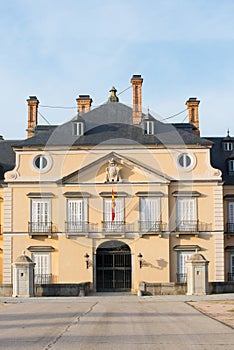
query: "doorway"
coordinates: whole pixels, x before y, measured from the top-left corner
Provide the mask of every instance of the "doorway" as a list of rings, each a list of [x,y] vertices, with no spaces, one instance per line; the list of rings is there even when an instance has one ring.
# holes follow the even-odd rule
[[[97,248],[96,257],[96,274],[97,292],[123,292],[131,291],[131,286],[132,282],[131,275],[132,277],[131,255],[131,251],[128,245],[123,242],[114,240],[113,241],[109,241],[102,244]]]

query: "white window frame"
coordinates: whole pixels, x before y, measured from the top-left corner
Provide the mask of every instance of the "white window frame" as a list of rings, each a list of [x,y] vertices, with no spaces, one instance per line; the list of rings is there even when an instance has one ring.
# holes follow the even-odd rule
[[[51,169],[52,165],[52,158],[48,155],[50,154],[39,154],[37,155],[32,157],[32,168],[35,172],[35,170],[40,173],[45,173],[49,171]],[[43,168],[43,162],[44,158],[46,160],[46,164]],[[39,166],[40,167],[36,166],[36,163],[39,158]]]
[[[82,122],[74,122],[73,129],[75,137],[76,136],[80,136],[84,135],[84,123]]]
[[[177,197],[176,200],[176,222],[177,230],[180,231],[196,231],[197,223],[197,198],[195,197]]]
[[[179,251],[177,254],[177,273],[180,275],[180,274],[183,275],[178,277],[180,277],[180,282],[186,282],[187,268],[186,263],[188,260],[194,253],[193,251]]]
[[[70,199],[71,198],[67,199],[67,216],[66,214],[67,220],[67,227],[68,231],[71,231],[78,232],[86,230],[87,226],[88,216],[88,206],[87,199],[85,198],[80,198]]]
[[[46,198],[44,199],[31,199],[31,232],[49,232],[49,231],[51,227],[51,199]]]
[[[145,121],[144,124],[144,131],[146,135],[154,135],[154,122],[152,121]]]
[[[233,149],[233,142],[231,141],[224,141],[223,145],[223,149],[226,151],[232,151]]]
[[[115,218],[112,222],[112,199],[110,198],[104,198],[103,201],[103,215],[104,229],[110,231],[121,231],[123,230],[124,220],[124,210],[125,208],[124,197],[119,197],[115,198],[115,205],[116,203],[115,210]]]
[[[151,229],[154,230],[160,230],[161,214],[161,202],[160,197],[141,197],[140,200],[140,224],[141,230],[147,230],[147,231]]]
[[[50,283],[51,281],[51,253],[47,252],[36,252],[32,253],[32,259],[35,264],[34,270],[35,282],[40,284],[43,283]]]

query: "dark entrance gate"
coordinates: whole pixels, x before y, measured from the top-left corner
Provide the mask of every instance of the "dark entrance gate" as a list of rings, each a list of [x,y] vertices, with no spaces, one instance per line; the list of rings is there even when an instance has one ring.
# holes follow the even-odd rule
[[[109,241],[101,244],[97,250],[96,259],[96,275],[97,291],[102,292],[110,292],[131,291],[131,253],[130,249],[128,245],[122,242],[118,241]]]

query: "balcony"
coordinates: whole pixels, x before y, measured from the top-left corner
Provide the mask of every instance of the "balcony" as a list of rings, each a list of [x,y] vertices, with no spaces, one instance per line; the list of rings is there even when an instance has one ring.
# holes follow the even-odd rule
[[[228,281],[230,281],[234,282],[234,273],[230,273],[229,271],[228,276]]]
[[[85,233],[89,232],[90,228],[89,227],[89,223],[87,222],[80,222],[82,221],[77,222],[73,221],[68,221],[70,222],[65,222],[65,229],[68,234],[76,233],[80,233],[84,232]]]
[[[31,239],[34,236],[48,236],[50,239],[53,232],[53,226],[52,222],[28,222],[28,232]]]
[[[127,227],[123,221],[104,221],[102,224],[102,231],[105,232],[125,232]]]
[[[198,221],[199,220],[192,220],[190,221],[182,221],[178,224],[177,225],[174,231],[176,232],[176,236],[178,237],[181,235],[191,235],[198,236],[199,232],[210,232],[212,228],[210,224]]]
[[[178,273],[176,274],[177,280],[177,282],[180,283],[187,283],[187,273]]]
[[[166,225],[160,221],[140,221],[139,224],[139,230],[144,233],[160,233],[166,230]]]
[[[65,228],[66,236],[87,235],[85,236],[97,234],[100,236],[111,235],[118,235],[118,234],[122,236],[126,234],[135,234],[139,235],[146,234],[156,234],[160,235],[166,228],[166,224],[164,224],[160,221],[154,222],[156,221],[142,221],[138,223],[126,223],[123,221],[105,221],[100,224],[97,224],[85,222],[65,222]]]

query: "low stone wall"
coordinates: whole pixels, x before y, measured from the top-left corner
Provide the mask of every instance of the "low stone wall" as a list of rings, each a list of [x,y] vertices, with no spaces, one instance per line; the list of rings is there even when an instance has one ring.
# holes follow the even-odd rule
[[[209,294],[215,294],[230,293],[234,293],[234,282],[209,282]]]
[[[0,297],[11,297],[13,293],[13,285],[11,284],[0,284]]]
[[[187,290],[187,284],[185,283],[173,283],[175,282],[169,283],[153,283],[141,282],[139,285],[139,290],[141,295],[181,295],[186,294]]]
[[[91,287],[91,283],[89,282],[84,282],[86,283],[72,284],[60,284],[62,283],[55,284],[51,284],[35,285],[34,288],[34,293],[36,297],[47,296],[86,296],[89,294]]]
[[[84,282],[86,283],[72,284],[50,284],[34,285],[34,293],[35,297],[50,296],[65,296],[63,297],[70,296],[86,296],[90,293],[91,289],[91,283],[89,282]],[[0,297],[12,297],[13,292],[13,288],[12,284],[0,284]]]

